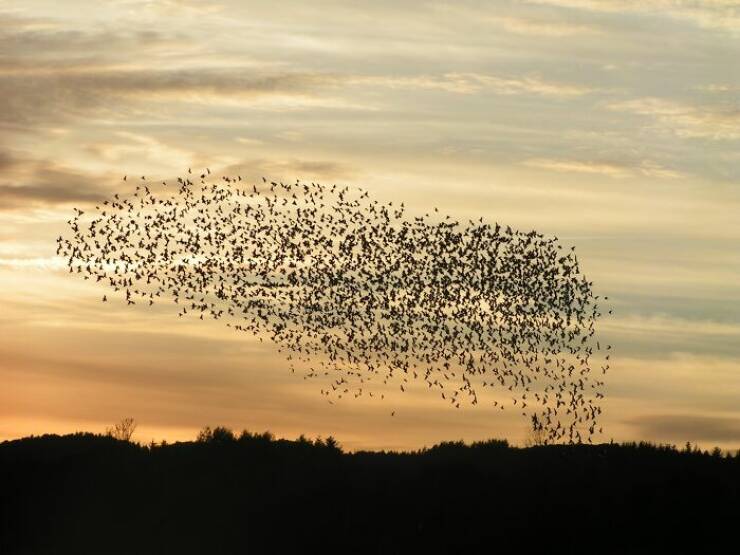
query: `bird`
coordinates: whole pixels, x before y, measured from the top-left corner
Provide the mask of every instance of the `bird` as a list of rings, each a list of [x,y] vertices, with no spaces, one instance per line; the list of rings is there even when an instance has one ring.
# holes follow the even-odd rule
[[[70,273],[108,285],[112,291],[126,291],[126,303],[138,311],[170,299],[178,317],[221,323],[233,333],[272,343],[293,373],[308,381],[323,380],[322,395],[331,403],[364,396],[376,403],[385,399],[383,387],[395,383],[405,395],[411,382],[419,379],[442,402],[455,409],[477,405],[486,392],[507,391],[514,396],[512,404],[492,402],[498,413],[513,406],[551,441],[587,441],[597,432],[605,382],[592,376],[591,356],[602,348],[595,326],[604,311],[589,279],[581,272],[574,248],[563,249],[557,237],[534,231],[523,231],[479,217],[462,222],[448,214],[433,222],[427,214],[407,218],[405,202],[383,202],[362,188],[306,182],[285,183],[262,178],[260,187],[239,176],[213,177],[209,168],[193,183],[189,167],[175,188],[143,183],[129,194],[118,192],[86,215],[77,208],[68,222],[68,231],[57,239],[57,253],[66,260]]]

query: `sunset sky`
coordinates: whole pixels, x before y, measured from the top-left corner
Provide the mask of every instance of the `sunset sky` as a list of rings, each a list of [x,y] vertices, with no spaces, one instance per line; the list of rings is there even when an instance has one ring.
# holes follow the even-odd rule
[[[273,347],[228,332],[220,322],[178,319],[174,307],[126,307],[124,302],[99,303],[105,288],[69,275],[54,249],[74,206],[83,208],[115,192],[130,192],[123,174],[169,179],[193,167],[249,177],[359,185],[382,201],[398,200],[420,212],[435,207],[459,219],[482,217],[524,230],[534,229],[577,247],[582,269],[594,282],[595,293],[611,297],[615,315],[600,322],[599,333],[614,346],[613,366],[607,380],[602,440],[640,440],[740,448],[740,11],[735,0],[524,0],[432,2],[277,2],[155,0],[0,1],[0,381],[0,440],[48,432],[97,431],[128,415],[138,420],[137,441],[192,439],[204,424],[271,431],[281,437],[333,435],[347,448],[419,448],[445,439],[503,437],[521,443],[528,423],[519,416],[477,406],[456,410],[420,389],[395,400],[396,417],[390,418],[388,404],[346,401],[330,407],[315,386],[291,375]]]

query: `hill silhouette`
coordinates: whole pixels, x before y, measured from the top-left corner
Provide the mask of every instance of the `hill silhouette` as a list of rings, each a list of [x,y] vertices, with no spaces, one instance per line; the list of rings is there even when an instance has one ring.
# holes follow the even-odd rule
[[[24,438],[0,443],[0,554],[60,553],[130,554],[167,553],[495,553],[682,553],[715,545],[737,545],[734,535],[740,504],[740,457],[650,444],[554,445],[517,448],[500,439],[475,443],[447,442],[417,452],[343,452],[335,440],[278,440],[268,433],[234,435],[228,428],[205,429],[194,442],[143,446],[105,436],[83,433]]]

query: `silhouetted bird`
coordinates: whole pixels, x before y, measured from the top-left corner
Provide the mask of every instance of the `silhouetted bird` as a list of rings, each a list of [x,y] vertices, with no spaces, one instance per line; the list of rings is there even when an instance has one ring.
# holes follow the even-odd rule
[[[116,194],[82,221],[83,212],[77,209],[69,223],[72,236],[58,239],[58,253],[67,260],[70,271],[107,283],[114,292],[124,291],[127,305],[169,298],[179,305],[178,317],[190,314],[224,321],[229,328],[253,338],[269,339],[286,355],[291,372],[302,369],[304,379],[325,381],[320,393],[332,402],[346,396],[386,399],[371,392],[396,382],[404,393],[410,380],[420,380],[451,406],[476,405],[485,391],[511,391],[516,395],[507,407],[516,406],[550,442],[583,440],[597,429],[604,382],[591,376],[591,365],[602,345],[595,337],[595,323],[601,313],[590,283],[580,271],[574,249],[563,251],[556,238],[486,223],[481,218],[463,225],[448,217],[429,221],[429,215],[405,218],[405,204],[381,203],[361,189],[299,182],[287,184],[266,180],[242,188],[241,176],[210,181],[208,167],[197,185],[187,177],[177,177],[178,186],[156,190],[154,183],[140,185],[127,199]],[[597,360],[603,373],[609,368],[609,356]],[[498,398],[493,407],[505,408]]]

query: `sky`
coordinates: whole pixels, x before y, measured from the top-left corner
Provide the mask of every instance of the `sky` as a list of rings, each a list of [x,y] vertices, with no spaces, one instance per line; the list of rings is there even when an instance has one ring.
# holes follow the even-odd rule
[[[419,212],[436,207],[458,219],[481,218],[523,230],[535,229],[577,248],[581,268],[594,283],[595,293],[609,296],[615,313],[599,323],[599,335],[615,346],[603,406],[603,441],[649,441],[740,448],[740,57],[740,7],[735,0],[520,0],[433,2],[254,2],[239,0],[0,1],[0,335],[0,439],[81,430],[100,432],[125,416],[137,419],[137,441],[191,440],[204,425],[272,432],[281,437],[334,435],[347,449],[417,449],[443,440],[500,437],[521,444],[529,424],[519,416],[479,406],[457,410],[418,389],[389,401],[395,407],[357,400],[328,405],[316,387],[292,376],[273,346],[226,332],[221,323],[176,318],[174,308],[126,307],[124,302],[100,304],[103,287],[68,275],[54,243],[76,207],[85,208],[116,192],[129,192],[123,174],[169,179],[193,166],[244,177],[359,185],[381,201],[402,201]]]

